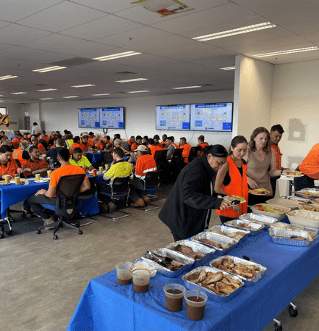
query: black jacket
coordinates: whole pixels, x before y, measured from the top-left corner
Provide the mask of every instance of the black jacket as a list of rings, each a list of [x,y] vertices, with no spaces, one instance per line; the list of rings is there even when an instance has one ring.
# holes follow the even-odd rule
[[[179,175],[168,197],[159,214],[159,217],[163,223],[167,225],[172,232],[185,239],[198,233],[204,230],[205,226],[205,222],[208,212],[208,223],[210,219],[210,209],[219,209],[222,200],[211,196],[211,191],[214,187],[216,175],[217,174],[210,166],[205,155],[201,157],[195,159],[185,167]]]

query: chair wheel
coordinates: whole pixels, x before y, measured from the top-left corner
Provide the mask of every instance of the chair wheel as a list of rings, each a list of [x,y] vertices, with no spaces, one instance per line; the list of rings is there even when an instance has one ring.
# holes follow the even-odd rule
[[[274,330],[277,331],[282,331],[282,325],[275,324],[274,326]]]
[[[37,234],[41,234],[41,230],[37,230],[36,233]]]
[[[3,239],[4,237],[4,232],[0,232],[0,239]]]
[[[6,231],[7,234],[10,235],[12,234],[12,230],[10,230]]]
[[[57,240],[58,238],[57,234],[56,236],[55,234],[53,237],[53,240]]]
[[[83,231],[79,230],[78,233],[80,235],[84,234],[83,233]]]
[[[298,316],[298,310],[293,308],[294,307],[289,306],[288,309],[289,314],[291,317],[295,317]]]

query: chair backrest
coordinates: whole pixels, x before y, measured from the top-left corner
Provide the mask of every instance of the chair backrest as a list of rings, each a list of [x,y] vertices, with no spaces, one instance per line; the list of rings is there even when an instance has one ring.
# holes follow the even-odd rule
[[[65,217],[67,219],[71,219],[77,213],[78,209],[78,197],[80,188],[83,182],[86,175],[84,174],[74,174],[76,175],[61,176],[58,182],[56,192],[56,208],[55,213],[56,215]]]
[[[113,158],[111,153],[106,151],[101,151],[102,156],[102,160],[104,164],[109,164],[113,162]]]
[[[129,193],[130,188],[129,184],[130,178],[130,176],[126,176],[128,177],[121,177],[114,178],[112,185],[112,193],[114,196],[118,195],[125,195]]]
[[[181,165],[182,161],[182,156],[183,148],[179,149],[175,149],[173,154],[172,156],[171,165],[175,167],[179,167]]]
[[[191,147],[190,153],[188,158],[189,162],[190,162],[197,157],[198,147]]]
[[[156,189],[158,187],[159,181],[159,175],[157,171],[153,172],[147,172],[145,176],[144,183],[145,183],[144,188],[146,190]]]
[[[157,164],[157,162],[162,160],[162,155],[164,151],[165,150],[156,150],[154,156],[154,158],[156,162]]]

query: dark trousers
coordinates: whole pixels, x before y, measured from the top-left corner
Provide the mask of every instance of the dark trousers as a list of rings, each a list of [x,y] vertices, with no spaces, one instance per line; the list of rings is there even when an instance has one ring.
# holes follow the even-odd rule
[[[248,197],[248,205],[252,206],[253,205],[261,203],[265,203],[268,200],[272,198],[271,196],[259,195],[255,195],[249,194]]]
[[[234,219],[237,219],[235,218],[228,217],[220,215],[219,214],[220,220],[220,222],[223,224]]]
[[[104,193],[111,194],[111,189],[110,185],[108,185],[104,182],[102,182],[98,184],[97,188],[98,194],[98,198],[104,203],[108,205],[111,201],[111,199],[110,197],[100,193]]]
[[[311,178],[305,175],[302,177],[298,177],[294,178],[294,190],[296,191],[300,191],[301,189],[308,188],[314,188],[314,179]]]
[[[40,204],[47,204],[56,205],[56,198],[51,198],[47,197],[43,194],[39,194],[38,196],[34,195],[30,196],[27,200],[24,201],[23,205],[23,209],[28,210],[32,209],[31,210],[39,215],[44,219],[48,219],[52,214],[52,210],[51,213]]]
[[[144,189],[144,185],[143,181],[138,178],[133,178],[130,183],[131,184],[130,197],[134,203],[140,198],[142,198],[147,195],[147,193]]]

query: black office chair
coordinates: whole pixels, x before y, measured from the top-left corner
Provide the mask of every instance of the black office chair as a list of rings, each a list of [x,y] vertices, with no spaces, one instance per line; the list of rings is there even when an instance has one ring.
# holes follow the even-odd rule
[[[191,147],[190,153],[188,159],[189,163],[194,159],[197,157],[198,152],[199,148],[197,147]]]
[[[181,149],[175,149],[173,154],[172,157],[170,165],[171,169],[171,172],[174,180],[176,180],[177,177],[179,173],[183,167],[183,158],[182,156],[183,148]]]
[[[107,164],[111,164],[113,162],[113,158],[111,153],[106,151],[101,151],[102,157],[102,162],[105,164],[103,165]]]
[[[54,227],[53,238],[54,240],[58,239],[56,232],[62,227],[66,227],[78,230],[78,234],[81,235],[83,232],[79,228],[80,225],[78,220],[76,218],[78,211],[78,197],[80,188],[83,182],[86,175],[84,174],[78,174],[65,176],[60,177],[57,185],[56,194],[56,205],[42,204],[43,207],[54,211],[58,218],[56,222],[45,226],[39,227],[36,233],[41,235],[41,230],[47,227]]]
[[[140,179],[143,181],[144,185],[144,191],[155,190],[159,187],[159,175],[160,171],[156,171],[154,172],[147,172],[144,179]],[[149,204],[144,210],[145,212],[156,209],[161,208],[157,205],[155,205],[151,203],[149,203]],[[147,196],[151,198],[149,199],[153,199],[156,198],[155,194],[148,193]],[[150,206],[151,206],[151,208],[147,207]]]
[[[110,197],[113,203],[114,203],[115,200],[120,200],[121,198],[126,196],[126,206],[128,206],[128,202],[130,191],[130,187],[129,183],[130,179],[130,175],[126,177],[122,177],[122,178],[118,177],[108,184],[104,184],[109,186],[110,188],[110,193],[102,192],[100,190],[99,194],[100,194]],[[112,219],[114,221],[118,219],[130,216],[130,214],[126,212],[120,210],[116,210],[117,213],[121,213],[122,215],[117,217],[113,216],[113,217],[105,215],[99,215],[101,216]]]

